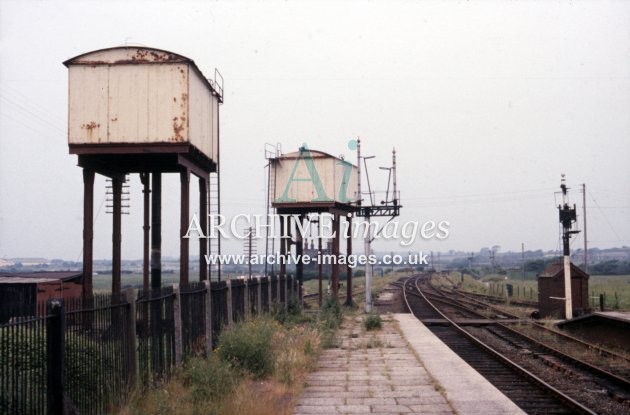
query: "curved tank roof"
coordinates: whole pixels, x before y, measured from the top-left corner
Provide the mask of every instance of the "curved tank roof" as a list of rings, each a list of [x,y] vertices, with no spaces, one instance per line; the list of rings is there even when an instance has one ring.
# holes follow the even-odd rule
[[[222,76],[218,84],[215,71],[215,80],[206,77],[192,59],[173,52],[161,49],[143,46],[117,46],[119,47],[104,48],[88,52],[78,55],[63,62],[66,67],[74,65],[85,65],[89,66],[110,65],[156,64],[163,64],[167,63],[180,64],[187,64],[201,77],[206,86],[217,94],[221,103],[223,103],[223,81]]]
[[[81,54],[63,62],[64,66],[77,65],[97,65],[102,64],[106,65],[125,64],[170,63],[190,63],[194,65],[194,61],[184,56],[168,51],[156,48],[133,46],[121,46],[119,47],[105,48]]]
[[[295,159],[299,157],[303,157],[303,153],[307,151],[310,153],[310,157],[314,159],[321,158],[330,158],[338,160],[342,160],[350,164],[355,167],[354,163],[350,162],[342,157],[335,156],[325,152],[319,150],[315,150],[308,148],[302,148],[299,150],[294,152],[282,154],[275,159]]]

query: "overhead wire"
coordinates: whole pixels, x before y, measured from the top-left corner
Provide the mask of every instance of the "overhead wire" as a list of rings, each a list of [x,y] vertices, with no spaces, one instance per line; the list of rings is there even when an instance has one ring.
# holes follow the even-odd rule
[[[17,89],[13,87],[8,83],[5,82],[2,87],[2,91],[7,92],[15,97],[17,97],[23,101],[27,101],[31,107],[32,107],[48,117],[50,118],[48,119],[56,123],[58,120],[58,114],[54,114],[45,107],[31,100],[25,95]]]
[[[511,202],[517,200],[523,200],[542,199],[551,197],[548,193],[540,194],[515,196],[511,193],[508,192],[500,196],[498,195],[492,197],[469,199],[464,197],[460,198],[454,198],[447,200],[444,198],[437,198],[433,200],[419,201],[416,199],[411,199],[409,200],[403,199],[402,202],[405,206],[412,207],[434,207],[449,206],[465,204],[475,204],[493,202],[497,203],[506,202]]]
[[[602,216],[612,232],[616,237],[618,242],[623,244],[621,237],[619,236],[601,207],[599,205],[597,201],[589,188],[587,191],[591,199],[597,207],[599,210]]]
[[[23,114],[27,114],[33,117],[41,124],[50,128],[51,128],[62,135],[64,135],[67,133],[57,125],[53,124],[51,121],[47,120],[41,116],[30,110],[26,107],[10,99],[4,95],[0,91],[0,98],[11,105]]]

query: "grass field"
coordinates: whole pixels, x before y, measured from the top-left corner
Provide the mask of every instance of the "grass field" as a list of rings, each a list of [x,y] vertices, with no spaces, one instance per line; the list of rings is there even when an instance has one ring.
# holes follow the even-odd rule
[[[93,277],[93,288],[95,292],[111,292],[111,282],[112,280],[111,275],[100,274]],[[122,274],[121,279],[121,286],[124,288],[130,286],[137,288],[141,288],[143,284],[143,274],[131,273],[133,274]],[[179,283],[179,273],[162,273],[162,285]]]
[[[377,292],[383,288],[391,282],[396,281],[398,278],[409,275],[409,273],[396,272],[392,273],[391,272],[383,275],[378,274],[373,277],[372,287],[374,292]],[[95,291],[100,292],[106,292],[111,291],[111,275],[102,274],[93,276],[93,286]],[[130,286],[137,288],[141,288],[143,284],[143,278],[142,274],[134,273],[129,274],[122,274],[121,281],[122,288]],[[318,283],[317,279],[311,279],[304,282],[304,294],[318,293]],[[162,273],[162,285],[173,284],[179,283],[179,273]],[[353,287],[354,291],[365,289],[365,277],[353,277]],[[327,285],[327,277],[324,277],[323,284],[324,295],[326,293]],[[342,279],[343,288],[339,291],[345,293],[345,279]],[[191,274],[190,281],[197,281],[196,277]],[[230,275],[222,275],[223,279],[230,277]],[[345,277],[345,269],[342,277]]]
[[[466,273],[462,287],[467,291],[506,297],[506,284],[513,284],[513,298],[518,299],[536,301],[538,297],[537,282],[533,280],[507,279],[502,275],[488,274],[481,280],[476,280]],[[608,276],[592,275],[589,280],[589,295],[591,299],[591,306],[596,308],[599,304],[599,294],[605,294],[605,308],[611,310],[623,310],[630,311],[630,275]],[[373,277],[373,292],[377,292],[387,285],[408,273],[395,272],[386,274],[382,277],[378,275]],[[98,292],[111,291],[111,275],[96,275],[93,280],[94,290]],[[122,274],[122,286],[142,287],[142,274]],[[318,283],[316,278],[304,282],[304,293],[318,293]],[[170,284],[175,284],[179,282],[179,275],[175,273],[163,273],[162,278],[163,285]],[[365,277],[353,277],[353,290],[362,290],[365,285]],[[460,273],[451,273],[451,280],[459,282],[461,278]],[[365,299],[362,293],[355,299],[356,303]],[[326,293],[327,280],[323,280],[323,287]],[[340,292],[345,293],[345,281],[341,281],[344,286]]]
[[[592,275],[589,280],[589,297],[591,297],[591,306],[595,308],[599,307],[599,295],[604,293],[605,301],[605,308],[608,310],[621,310],[630,311],[630,275],[606,276]],[[536,301],[538,297],[537,281],[533,280],[509,279],[505,279],[505,276],[493,275],[487,275],[481,280],[476,280],[465,274],[462,286],[467,291],[505,297],[506,295],[506,284],[512,284],[513,288],[513,299],[530,300]],[[453,281],[460,281],[461,277],[459,273],[454,273],[450,276]]]
[[[619,276],[591,276],[589,282],[589,292],[592,297],[599,297],[599,294],[604,294],[605,298],[605,304],[606,308],[630,311],[630,275],[621,275]],[[597,299],[592,299],[592,304],[597,305],[599,300]]]

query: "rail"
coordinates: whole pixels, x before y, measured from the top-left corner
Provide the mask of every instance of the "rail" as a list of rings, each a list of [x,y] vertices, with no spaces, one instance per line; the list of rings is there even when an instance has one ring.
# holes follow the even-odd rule
[[[535,384],[539,387],[550,392],[565,405],[575,412],[586,414],[595,414],[597,413],[583,405],[553,386],[543,380],[531,372],[514,362],[468,332],[442,312],[425,296],[418,284],[420,278],[415,278],[406,280],[403,287],[403,292],[405,303],[412,314],[413,310],[409,302],[407,284],[414,280],[416,292],[409,293],[418,296],[425,302],[453,328],[461,336],[465,337],[472,343],[489,355],[511,369],[522,377]]]

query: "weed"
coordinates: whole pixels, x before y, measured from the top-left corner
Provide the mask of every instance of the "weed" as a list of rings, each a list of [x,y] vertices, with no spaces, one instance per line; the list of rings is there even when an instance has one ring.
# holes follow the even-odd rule
[[[369,349],[373,349],[380,348],[384,346],[384,343],[379,339],[375,337],[371,337],[366,343],[365,341],[365,348]]]
[[[239,372],[231,367],[229,363],[220,359],[214,354],[208,358],[194,357],[187,360],[183,368],[181,376],[182,381],[185,385],[190,387],[192,400],[195,402],[202,402],[208,399],[216,399],[231,392],[237,387],[240,376]]]
[[[311,318],[302,313],[303,309],[300,301],[296,299],[291,299],[286,307],[283,307],[282,305],[275,307],[272,313],[274,319],[281,324],[290,325],[300,324],[309,321]]]
[[[334,330],[330,329],[323,329],[321,343],[322,348],[327,349],[333,348],[337,348],[340,346],[340,342],[336,335]]]
[[[335,329],[339,327],[341,323],[343,316],[343,312],[338,300],[335,297],[327,296],[324,301],[320,310],[320,314],[319,318],[321,326],[325,329]]]
[[[272,321],[265,319],[260,319],[237,324],[222,332],[219,338],[218,349],[221,358],[235,367],[248,371],[256,378],[261,378],[271,374],[273,370],[273,358],[271,345],[273,332]]]
[[[363,324],[366,330],[368,331],[372,330],[379,329],[382,327],[382,323],[380,315],[375,313],[371,313],[364,316],[363,320]]]
[[[307,355],[307,356],[311,355],[315,352],[314,348],[310,339],[307,339],[304,344],[303,350],[305,355]]]

